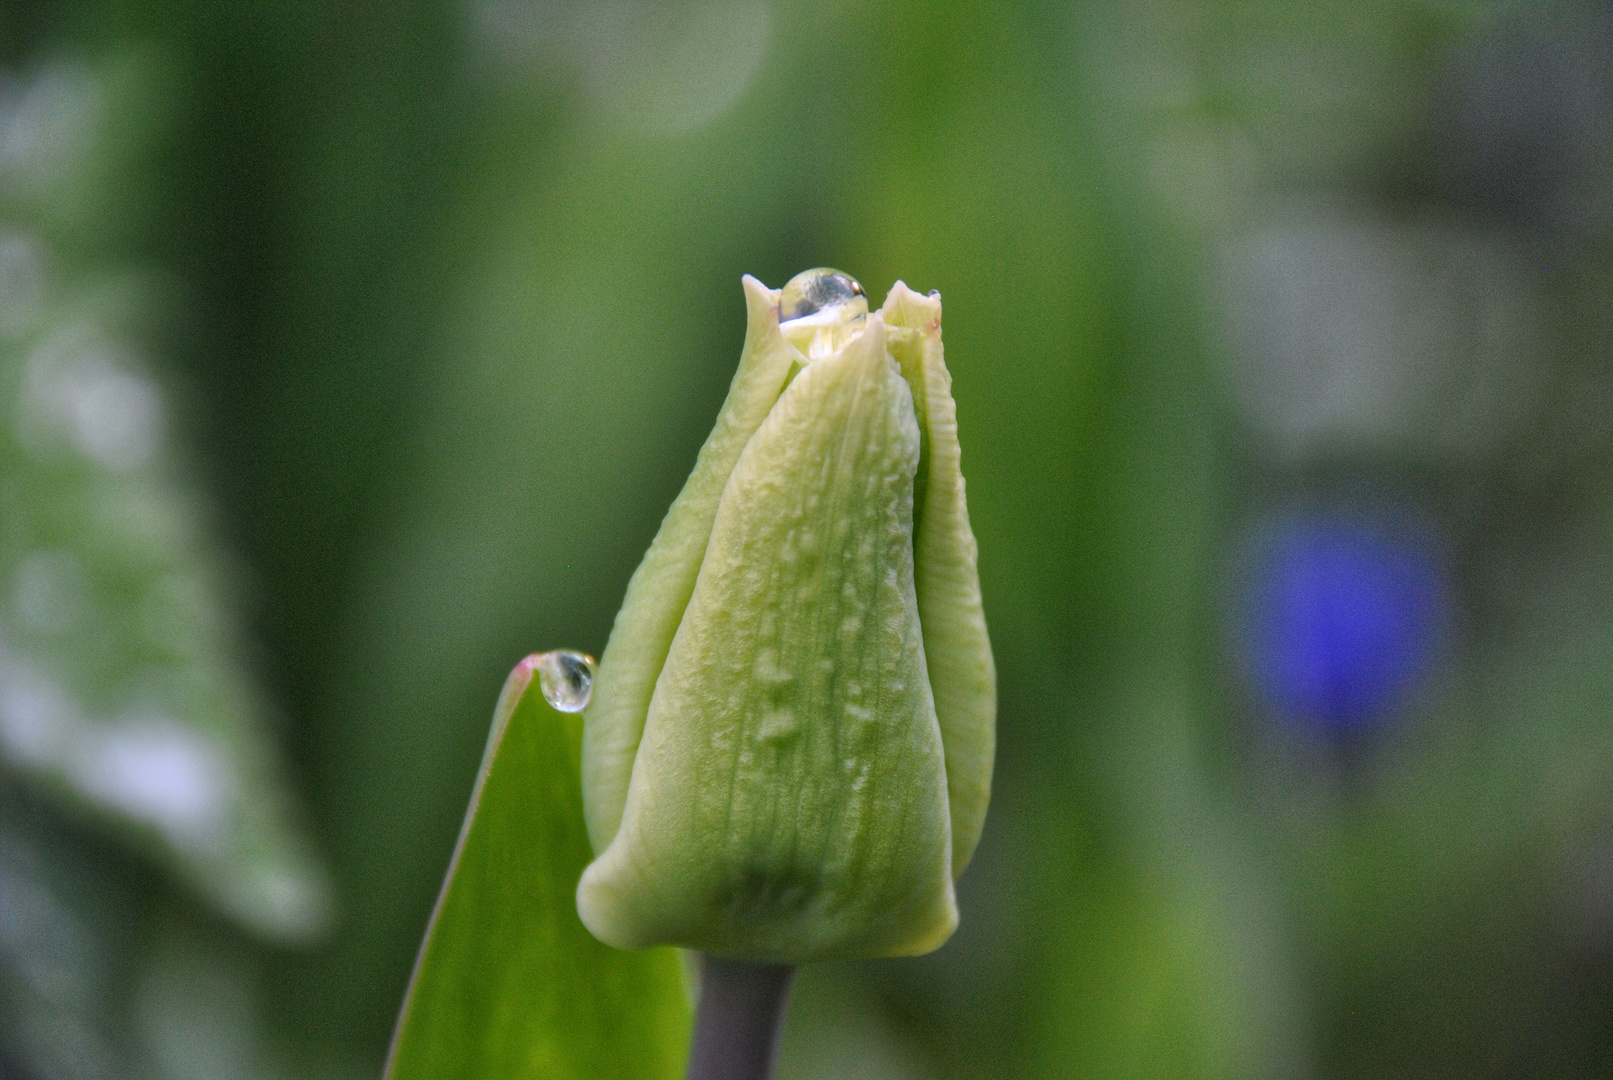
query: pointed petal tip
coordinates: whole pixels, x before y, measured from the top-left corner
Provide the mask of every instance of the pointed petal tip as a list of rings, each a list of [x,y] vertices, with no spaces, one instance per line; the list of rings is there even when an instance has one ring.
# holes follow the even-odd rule
[[[921,294],[912,289],[899,279],[891,288],[880,311],[892,327],[914,328],[935,331],[939,330],[942,314],[942,303],[940,293],[933,290],[927,295]]]
[[[769,288],[753,276],[746,274],[741,278],[747,309],[748,334],[753,336],[779,333],[779,306],[780,290]]]
[[[884,312],[881,310],[872,312],[866,317],[863,335],[882,346],[887,335],[889,324]]]

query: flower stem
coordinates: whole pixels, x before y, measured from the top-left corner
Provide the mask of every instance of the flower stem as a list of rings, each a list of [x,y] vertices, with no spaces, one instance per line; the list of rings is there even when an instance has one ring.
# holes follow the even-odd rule
[[[701,987],[686,1080],[767,1080],[772,1076],[777,1058],[786,1005],[797,968],[792,966],[749,962],[703,956]]]

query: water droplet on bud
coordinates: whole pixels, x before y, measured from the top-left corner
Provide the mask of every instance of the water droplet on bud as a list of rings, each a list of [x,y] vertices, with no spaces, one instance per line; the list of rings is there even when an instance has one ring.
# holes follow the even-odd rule
[[[814,321],[826,324],[847,322],[868,315],[868,302],[863,287],[852,277],[838,270],[821,267],[797,273],[781,290],[779,305],[779,318],[782,323],[819,315]]]
[[[595,667],[595,660],[588,655],[568,650],[555,650],[539,655],[536,665],[541,692],[548,703],[560,712],[575,713],[586,708],[590,700]]]

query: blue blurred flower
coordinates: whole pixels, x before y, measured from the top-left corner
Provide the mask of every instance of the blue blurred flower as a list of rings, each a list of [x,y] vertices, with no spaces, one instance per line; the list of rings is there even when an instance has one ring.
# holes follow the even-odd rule
[[[1385,517],[1367,518],[1336,512],[1289,513],[1260,532],[1252,552],[1250,584],[1243,601],[1243,643],[1248,668],[1259,695],[1279,714],[1337,734],[1361,731],[1402,703],[1427,674],[1438,649],[1445,622],[1448,593],[1444,568],[1427,533],[1409,520]]]

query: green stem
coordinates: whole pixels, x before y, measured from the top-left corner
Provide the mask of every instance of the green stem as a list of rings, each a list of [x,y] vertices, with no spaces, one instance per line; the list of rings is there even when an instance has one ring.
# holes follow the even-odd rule
[[[701,988],[686,1080],[767,1080],[772,1076],[777,1057],[786,1006],[796,970],[793,966],[757,963],[703,956]]]

